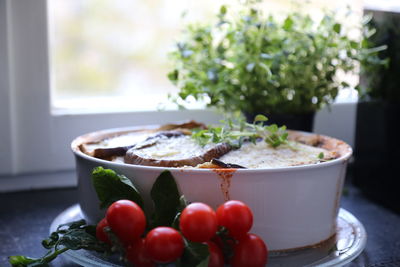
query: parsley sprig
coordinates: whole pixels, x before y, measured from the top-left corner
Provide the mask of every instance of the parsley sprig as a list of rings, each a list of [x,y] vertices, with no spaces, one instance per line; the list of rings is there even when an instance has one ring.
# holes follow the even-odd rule
[[[203,130],[195,130],[192,134],[192,138],[198,142],[202,147],[210,143],[227,143],[235,149],[240,148],[244,141],[248,141],[254,143],[261,138],[272,147],[276,148],[281,145],[288,144],[288,133],[285,126],[278,127],[276,124],[266,125],[263,124],[269,119],[263,115],[257,115],[255,118],[253,123],[248,123],[243,120],[236,121],[236,122],[231,119],[221,120],[222,126],[211,126]]]
[[[9,256],[9,263],[14,267],[48,267],[51,261],[52,261],[59,255],[69,250],[78,250],[82,249],[100,252],[109,252],[109,247],[105,243],[99,242],[96,238],[96,225],[89,225],[83,220],[73,222],[60,225],[54,232],[52,232],[48,238],[42,241],[42,246],[48,251],[45,255],[39,258],[33,258],[20,255],[16,256]]]

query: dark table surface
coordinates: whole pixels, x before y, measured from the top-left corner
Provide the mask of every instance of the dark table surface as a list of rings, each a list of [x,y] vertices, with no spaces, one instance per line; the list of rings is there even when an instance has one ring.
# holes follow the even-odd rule
[[[64,210],[77,202],[78,196],[76,188],[69,188],[65,189],[59,189],[10,193],[0,193],[0,266],[9,266],[6,256],[13,255],[25,255],[35,257],[42,256],[45,250],[41,247],[40,243],[43,238],[47,237],[49,231],[49,227],[54,218]],[[400,215],[394,213],[366,199],[360,191],[349,183],[345,184],[348,193],[343,196],[341,206],[352,213],[362,222],[366,229],[368,236],[367,246],[360,256],[347,266],[353,267],[358,266],[380,267],[387,266],[400,266]],[[61,256],[54,261],[53,266],[71,267],[76,265],[68,261]]]

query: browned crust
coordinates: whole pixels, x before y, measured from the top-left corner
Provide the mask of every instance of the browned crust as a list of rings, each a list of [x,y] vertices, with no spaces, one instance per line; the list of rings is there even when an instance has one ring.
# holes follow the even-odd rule
[[[113,138],[127,134],[133,133],[137,133],[150,134],[158,131],[158,129],[138,129],[136,130],[128,130],[116,132],[96,132],[82,136],[82,141],[81,139],[80,145],[96,144],[101,142],[107,139],[109,139]]]
[[[167,131],[177,129],[193,129],[197,128],[201,129],[205,129],[207,128],[205,124],[197,122],[193,120],[189,120],[191,121],[175,124],[168,124],[161,126],[156,130],[161,131]]]
[[[138,149],[134,148],[128,150],[125,155],[124,162],[129,164],[150,166],[173,167],[177,167],[192,166],[194,167],[205,162],[209,162],[214,158],[220,157],[230,151],[232,149],[229,145],[221,143],[212,148],[206,152],[202,155],[196,156],[189,158],[177,160],[162,160],[150,158],[146,158],[140,157],[137,153]]]
[[[207,169],[216,169],[221,168],[221,167],[210,162],[204,162],[204,163],[197,165],[196,168]]]
[[[332,159],[341,157],[351,152],[350,146],[344,142],[340,140],[329,137],[323,135],[313,134],[305,134],[301,132],[289,131],[289,140],[296,141],[308,145],[325,149],[332,153]]]

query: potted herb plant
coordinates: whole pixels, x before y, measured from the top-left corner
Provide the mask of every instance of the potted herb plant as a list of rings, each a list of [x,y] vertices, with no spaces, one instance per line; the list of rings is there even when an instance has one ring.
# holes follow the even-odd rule
[[[366,64],[363,69],[362,77],[361,98],[357,107],[356,140],[354,158],[354,181],[362,190],[370,198],[400,213],[400,196],[399,192],[400,184],[399,168],[400,156],[398,149],[400,126],[400,74],[400,13],[373,11],[374,17],[369,24],[378,30],[372,37],[371,42],[377,46],[386,45],[388,48],[379,53],[379,60],[386,62],[386,66],[372,67]]]
[[[178,102],[193,97],[197,100],[206,100],[209,107],[215,107],[226,112],[241,111],[251,122],[256,114],[265,114],[274,123],[286,125],[290,128],[311,131],[315,112],[325,105],[332,103],[341,89],[350,86],[336,78],[338,70],[354,74],[358,69],[359,64],[364,58],[377,56],[375,51],[366,49],[366,42],[349,38],[344,26],[331,14],[326,14],[321,21],[314,21],[310,16],[299,13],[290,13],[283,19],[279,19],[274,16],[265,16],[255,3],[246,3],[238,13],[232,14],[225,5],[221,7],[215,21],[209,23],[188,25],[176,47],[170,55],[174,68],[167,76],[180,90],[175,100]]]

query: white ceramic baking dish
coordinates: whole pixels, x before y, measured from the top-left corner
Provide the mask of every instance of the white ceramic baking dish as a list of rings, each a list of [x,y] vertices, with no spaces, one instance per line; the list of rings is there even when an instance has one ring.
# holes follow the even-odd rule
[[[91,182],[91,171],[98,166],[112,169],[129,177],[142,194],[147,209],[151,209],[150,204],[150,190],[155,180],[161,172],[166,169],[170,170],[177,182],[181,192],[190,201],[199,201],[204,202],[215,208],[228,199],[238,199],[249,205],[254,214],[254,224],[251,232],[255,233],[262,237],[271,251],[277,251],[297,249],[316,245],[329,239],[336,233],[336,220],[340,204],[341,194],[345,176],[347,163],[352,153],[351,148],[342,141],[328,137],[332,142],[340,147],[340,156],[336,159],[316,164],[269,169],[188,169],[141,166],[112,162],[95,158],[83,153],[78,147],[83,143],[95,140],[102,136],[131,130],[127,128],[95,132],[78,137],[72,143],[72,150],[75,156],[78,179],[79,200],[83,216],[90,222],[95,223],[105,214],[100,209],[96,194]],[[308,133],[300,133],[296,134],[311,135]]]

